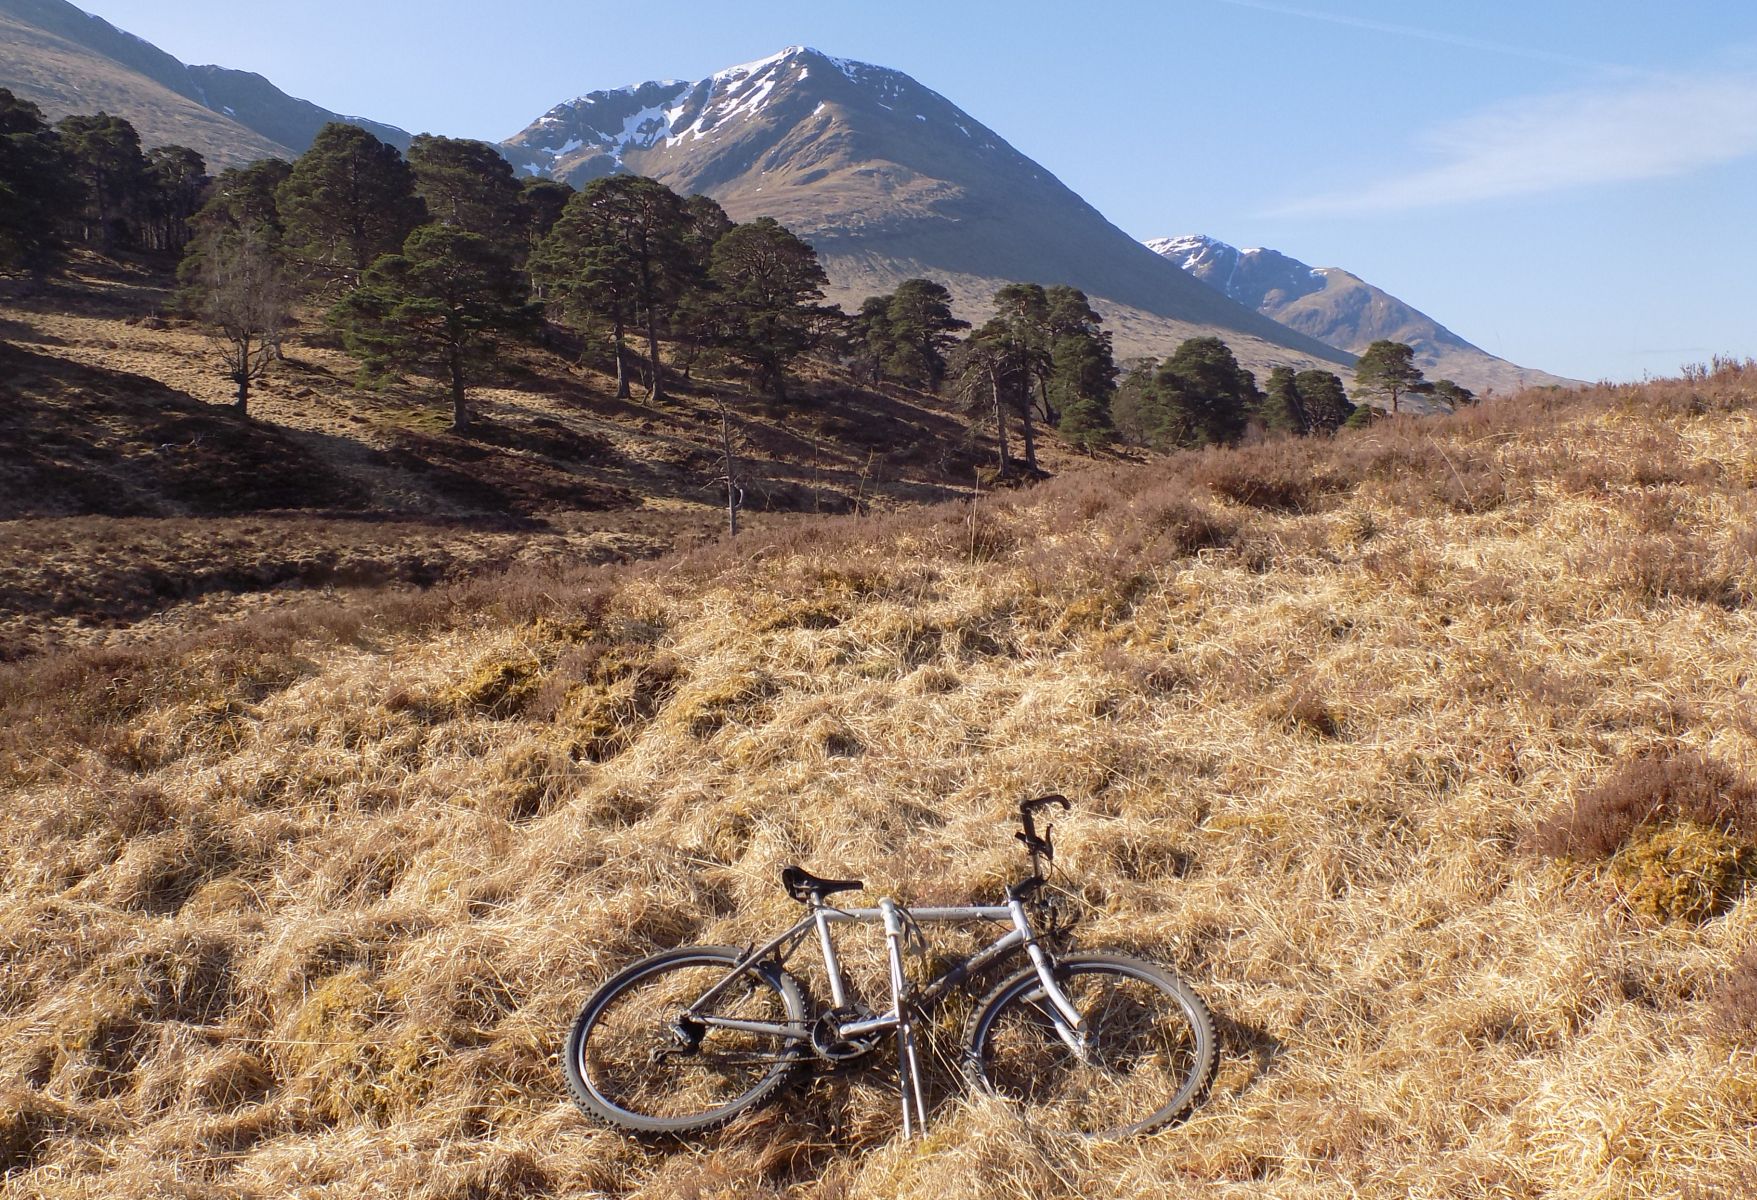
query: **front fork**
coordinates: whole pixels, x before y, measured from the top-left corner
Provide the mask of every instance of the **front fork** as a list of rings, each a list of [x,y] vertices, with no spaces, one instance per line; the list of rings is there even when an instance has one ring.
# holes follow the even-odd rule
[[[904,1137],[910,1137],[917,1128],[926,1129],[926,1111],[903,957],[907,929],[902,911],[887,897],[879,905],[885,929],[892,994],[892,1013],[880,1020],[895,1020],[898,1045],[898,1063]],[[1042,1005],[1056,1033],[1081,1062],[1090,1062],[1088,1023],[1055,978],[1054,959],[1039,942],[1020,899],[1009,896],[1008,907],[1022,945],[1038,975],[1042,994],[1030,998]],[[841,993],[839,973],[831,968],[832,991]],[[827,931],[820,924],[820,932],[827,942]]]
[[[1090,1061],[1088,1023],[1055,978],[1055,963],[1048,951],[1041,945],[1027,917],[1023,901],[1017,897],[1009,895],[1008,904],[1015,926],[1023,938],[1026,952],[1036,971],[1042,988],[1042,998],[1049,1002],[1044,1008],[1057,1034],[1082,1063]]]

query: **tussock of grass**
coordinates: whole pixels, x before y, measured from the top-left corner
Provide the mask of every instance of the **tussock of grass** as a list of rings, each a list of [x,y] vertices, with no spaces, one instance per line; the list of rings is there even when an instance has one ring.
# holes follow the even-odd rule
[[[1709,377],[1491,403],[1456,417],[1067,477],[958,506],[781,529],[620,572],[574,569],[290,609],[137,648],[50,657],[0,672],[0,1110],[1,1196],[493,1196],[1083,1197],[1740,1196],[1753,1176],[1753,893],[1728,881],[1753,837],[1757,736],[1746,685],[1756,620],[1746,548],[1757,374],[1734,366]],[[1141,1143],[1064,1146],[953,1087],[955,1011],[935,1024],[935,1117],[926,1141],[904,1144],[884,1075],[837,1075],[695,1147],[645,1147],[589,1125],[564,1100],[555,1059],[564,1027],[593,985],[634,956],[689,940],[746,944],[795,913],[775,882],[782,863],[856,875],[910,902],[953,902],[992,892],[1020,867],[1006,818],[1018,795],[1050,789],[1076,798],[1056,836],[1086,943],[1155,956],[1187,973],[1220,1014],[1224,1056],[1213,1098],[1181,1126]],[[1710,586],[1648,585],[1627,565],[1667,554]],[[879,947],[848,942],[855,979],[874,990]]]

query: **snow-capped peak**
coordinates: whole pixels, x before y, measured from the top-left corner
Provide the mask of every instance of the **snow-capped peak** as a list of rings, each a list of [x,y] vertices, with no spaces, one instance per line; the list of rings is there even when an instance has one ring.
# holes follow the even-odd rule
[[[805,53],[816,53],[807,47],[795,45],[762,59],[722,69],[713,73],[709,78],[716,82],[721,82],[746,78]]]
[[[1174,262],[1185,271],[1193,271],[1218,259],[1231,258],[1236,259],[1240,252],[1236,248],[1205,235],[1182,235],[1175,237],[1150,239],[1144,243],[1148,249]]]
[[[714,138],[731,124],[761,115],[794,84],[810,79],[814,69],[838,71],[849,80],[880,91],[879,104],[889,109],[903,90],[897,73],[869,64],[834,57],[803,45],[793,45],[767,57],[722,69],[696,82],[664,80],[593,92],[553,108],[518,140],[540,161],[527,169],[536,172],[555,169],[566,158],[571,166],[601,158],[610,160],[610,169],[620,168],[625,152]]]

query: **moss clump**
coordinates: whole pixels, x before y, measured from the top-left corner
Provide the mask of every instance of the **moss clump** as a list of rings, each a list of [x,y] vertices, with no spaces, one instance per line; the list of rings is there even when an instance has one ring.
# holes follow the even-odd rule
[[[595,762],[605,762],[627,749],[676,691],[682,681],[682,668],[671,655],[634,656],[612,651],[599,656],[586,673],[585,681],[569,689],[556,720],[583,758]]]
[[[1610,871],[1629,905],[1636,911],[1659,920],[1699,923],[1725,912],[1757,876],[1757,851],[1718,831],[1685,821],[1661,828],[1623,849],[1611,860]]]
[[[847,606],[841,602],[822,598],[770,604],[754,618],[753,629],[757,634],[798,629],[821,630],[836,628],[847,619]]]
[[[297,1080],[306,1087],[314,1110],[329,1121],[340,1121],[355,1115],[382,1115],[384,1108],[377,1098],[377,1080],[382,1068],[381,1024],[387,1014],[388,1003],[363,972],[356,969],[330,977],[308,995],[294,1022],[287,1050],[288,1064]]]
[[[671,707],[671,715],[694,737],[706,737],[717,731],[737,716],[747,712],[777,691],[777,683],[763,671],[747,671],[703,683],[684,692]]]
[[[331,976],[309,994],[296,1017],[287,1049],[287,1064],[293,1076],[289,1083],[304,1090],[314,1112],[333,1123],[362,1118],[382,1124],[416,1110],[433,1091],[435,1072],[450,1046],[443,1032],[415,1025],[396,1033],[388,1027],[397,1005],[360,969]]]
[[[447,691],[443,698],[451,707],[464,714],[474,713],[499,718],[517,716],[534,697],[540,688],[543,663],[536,654],[527,652],[506,658],[488,658],[477,663],[467,678]]]

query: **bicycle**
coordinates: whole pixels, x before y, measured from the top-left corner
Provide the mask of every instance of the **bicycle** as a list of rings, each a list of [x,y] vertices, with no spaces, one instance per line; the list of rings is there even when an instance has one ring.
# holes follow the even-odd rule
[[[1068,924],[1043,892],[1054,857],[1052,824],[1040,836],[1033,815],[1044,806],[1072,807],[1064,796],[1049,795],[1020,803],[1018,839],[1029,854],[1031,873],[1008,887],[1002,904],[905,908],[889,897],[867,908],[838,908],[828,898],[865,887],[862,881],[820,878],[794,865],[782,870],[783,886],[808,912],[786,931],[755,948],[687,946],[652,955],[617,972],[588,999],[568,1033],[564,1071],[571,1095],[583,1112],[628,1133],[681,1135],[712,1129],[771,1097],[807,1065],[838,1066],[867,1056],[889,1035],[895,1037],[904,1137],[925,1128],[927,1112],[916,1045],[917,1020],[971,978],[1021,950],[1029,964],[995,986],[978,1003],[966,1026],[962,1060],[966,1075],[983,1090],[1028,1109],[1032,1126],[1101,1140],[1149,1133],[1182,1116],[1204,1097],[1218,1066],[1213,1017],[1200,997],[1171,970],[1118,953],[1065,953]],[[844,923],[882,924],[889,970],[890,1010],[874,1014],[853,1001],[838,958],[831,927]],[[905,943],[920,940],[920,923],[1005,922],[1010,930],[918,988],[904,972]],[[792,955],[810,940],[817,944],[832,1003],[813,1013],[803,984],[785,969]]]

